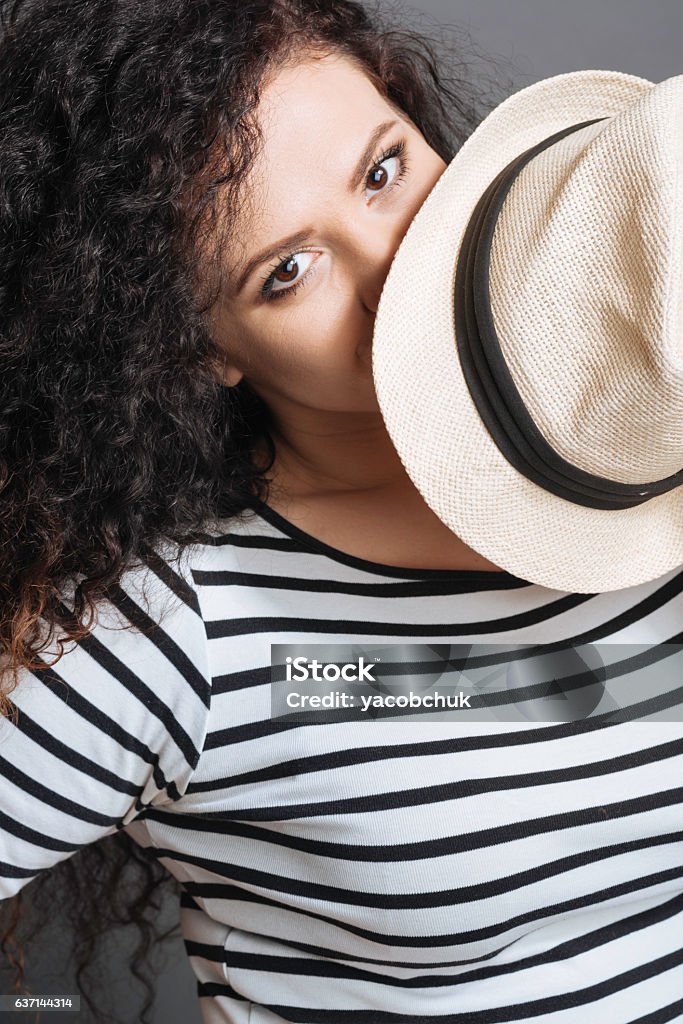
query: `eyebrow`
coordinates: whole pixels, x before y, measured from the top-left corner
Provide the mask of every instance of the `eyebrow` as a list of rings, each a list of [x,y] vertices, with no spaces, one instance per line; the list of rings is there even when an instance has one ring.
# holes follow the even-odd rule
[[[256,267],[267,260],[276,256],[283,251],[293,251],[307,241],[314,232],[309,228],[281,239],[261,251],[248,261],[238,272],[239,276],[235,288],[235,295],[240,292]],[[362,153],[353,170],[347,186],[349,192],[355,191],[360,185],[376,146],[384,135],[400,123],[396,118],[381,123],[374,128]]]

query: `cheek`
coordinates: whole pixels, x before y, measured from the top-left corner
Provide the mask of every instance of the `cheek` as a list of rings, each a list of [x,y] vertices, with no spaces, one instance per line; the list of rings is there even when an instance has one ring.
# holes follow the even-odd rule
[[[272,311],[266,309],[260,323],[258,349],[269,353],[274,364],[291,366],[297,364],[304,368],[321,363],[338,362],[341,366],[345,363],[363,326],[362,312],[354,299],[353,290],[348,281],[334,280],[326,267],[317,279],[290,299],[274,300]]]
[[[297,381],[304,381],[315,375],[315,366],[325,350],[329,339],[329,330],[325,330],[324,319],[315,304],[309,300],[299,306],[295,297],[286,312],[284,307],[290,300],[274,300],[271,310],[265,308],[251,331],[243,335],[243,346],[248,353],[249,362],[245,374],[255,383],[260,383],[280,389],[284,383],[289,387]]]
[[[364,344],[371,338],[372,324],[351,281],[346,280],[333,288],[327,285],[320,292],[319,301],[310,303],[310,307],[301,328],[301,337],[309,357],[329,370],[337,370],[340,375],[353,373],[359,345]]]
[[[299,314],[291,318],[287,330],[282,332],[279,347],[281,360],[304,377],[315,377],[319,371],[336,366],[343,368],[348,359],[348,346],[346,342],[352,329],[347,316],[342,315],[340,297],[324,296],[321,291],[315,300],[311,295],[304,309],[303,302]]]

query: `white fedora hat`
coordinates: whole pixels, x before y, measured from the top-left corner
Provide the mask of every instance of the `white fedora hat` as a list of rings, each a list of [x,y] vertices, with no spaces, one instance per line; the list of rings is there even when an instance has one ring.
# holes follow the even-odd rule
[[[391,438],[411,480],[436,515],[471,547],[514,575],[556,590],[590,593],[621,589],[654,579],[683,563],[683,75],[655,84],[633,76],[606,71],[580,71],[543,80],[509,97],[481,123],[442,175],[414,219],[393,260],[380,298],[373,341],[373,373],[379,405]]]

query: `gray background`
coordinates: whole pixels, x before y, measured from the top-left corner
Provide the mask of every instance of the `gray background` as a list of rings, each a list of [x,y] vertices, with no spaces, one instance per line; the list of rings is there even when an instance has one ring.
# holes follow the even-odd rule
[[[545,77],[579,69],[603,69],[616,70],[658,81],[683,72],[683,5],[677,0],[509,0],[412,0],[410,7],[430,14],[443,23],[458,25],[470,30],[476,42],[489,53],[513,61],[517,68],[516,84],[520,87]]]
[[[431,19],[469,31],[477,47],[495,60],[501,58],[506,92],[548,76],[582,68],[619,70],[657,81],[683,72],[683,4],[678,0],[545,0],[415,0],[400,6],[427,15],[416,22],[426,30],[435,27]],[[180,939],[164,945],[162,954],[166,961],[158,976],[154,1024],[201,1024],[193,977]],[[103,1003],[128,1024],[138,1024],[141,995],[140,985],[131,978],[128,964],[135,935],[124,930],[111,936],[104,961],[108,966]],[[33,992],[76,991],[59,945],[62,932],[58,920],[43,935],[41,945],[34,948],[28,964],[28,979]],[[177,908],[167,902],[160,923],[165,928],[178,919]],[[3,1024],[24,1024],[33,1018],[31,1014],[2,1014]],[[78,1021],[78,1015],[42,1014],[43,1022]]]

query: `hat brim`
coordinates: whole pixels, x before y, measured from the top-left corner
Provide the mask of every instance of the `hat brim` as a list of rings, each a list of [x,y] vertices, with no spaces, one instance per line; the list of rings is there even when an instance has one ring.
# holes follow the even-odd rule
[[[516,93],[501,104],[479,125],[440,177],[411,224],[394,257],[379,302],[374,331],[372,365],[378,403],[390,437],[411,480],[435,514],[470,547],[515,576],[549,588],[570,592],[593,593],[621,589],[655,579],[683,562],[683,501],[678,489],[626,510],[604,511],[575,504],[542,489],[512,467],[494,443],[476,409],[463,376],[454,337],[452,298],[458,252],[470,217],[485,188],[508,163],[528,149],[569,125],[620,113],[652,88],[652,82],[610,71],[580,71],[546,79]]]

